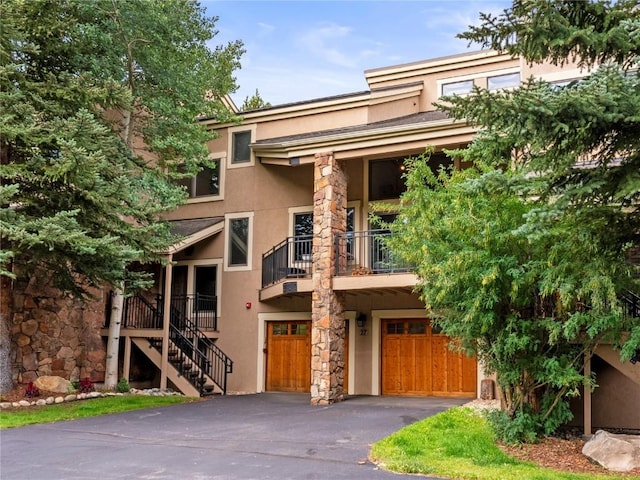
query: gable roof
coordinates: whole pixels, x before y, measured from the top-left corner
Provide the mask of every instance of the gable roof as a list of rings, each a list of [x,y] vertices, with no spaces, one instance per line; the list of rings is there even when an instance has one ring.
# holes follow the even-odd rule
[[[169,221],[172,235],[173,234],[181,239],[171,246],[165,253],[171,255],[196,243],[220,232],[224,226],[224,216],[211,217],[191,219],[175,220]]]

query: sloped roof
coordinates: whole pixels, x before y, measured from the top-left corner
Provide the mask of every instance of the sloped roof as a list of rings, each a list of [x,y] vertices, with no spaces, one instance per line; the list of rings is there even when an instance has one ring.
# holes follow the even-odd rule
[[[173,254],[190,246],[202,240],[220,232],[224,226],[224,217],[219,216],[217,217],[211,217],[191,219],[175,220],[169,221],[171,228],[171,233],[182,239],[170,247],[166,253]]]

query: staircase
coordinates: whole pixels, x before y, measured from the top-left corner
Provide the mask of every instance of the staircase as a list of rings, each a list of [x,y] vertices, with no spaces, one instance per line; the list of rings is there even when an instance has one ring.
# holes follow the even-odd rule
[[[186,395],[199,396],[215,393],[225,394],[227,389],[227,376],[233,371],[233,362],[210,338],[205,335],[189,317],[187,309],[175,307],[172,301],[170,313],[168,350],[167,354],[170,367],[166,373],[168,378]],[[142,338],[131,339],[140,349],[158,368],[162,368],[162,355],[163,343],[162,339],[156,337]],[[156,305],[140,296],[125,299],[138,309],[146,308],[148,317],[162,319],[162,297],[157,297]]]

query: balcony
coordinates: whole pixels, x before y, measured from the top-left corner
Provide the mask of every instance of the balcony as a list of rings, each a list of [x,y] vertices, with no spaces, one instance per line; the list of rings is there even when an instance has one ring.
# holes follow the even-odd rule
[[[392,234],[387,230],[369,230],[337,234],[334,239],[334,250],[336,262],[332,287],[336,290],[363,291],[386,291],[395,290],[410,293],[417,280],[409,265],[394,256],[385,244],[385,239]],[[311,277],[313,268],[312,255],[312,236],[289,237],[264,254],[262,258],[262,289],[260,293],[261,300],[267,300],[285,295],[309,294],[313,289]]]
[[[181,324],[186,318],[199,329],[206,331],[217,331],[217,297],[208,295],[196,294],[192,295],[172,295],[171,300],[171,324]],[[163,295],[158,294],[150,296],[145,296],[138,294],[124,299],[122,320],[121,327],[127,329],[163,329]],[[109,317],[107,315],[105,327],[108,327]]]
[[[384,242],[392,234],[387,230],[369,230],[367,231],[341,233],[336,235],[334,241],[336,264],[335,276],[362,276],[380,274],[390,274],[407,273],[411,271],[411,266],[393,254]]]

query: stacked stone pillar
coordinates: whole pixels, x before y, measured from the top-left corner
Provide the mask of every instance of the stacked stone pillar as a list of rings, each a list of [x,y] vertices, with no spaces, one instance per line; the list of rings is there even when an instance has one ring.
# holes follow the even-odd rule
[[[332,288],[332,278],[335,270],[334,239],[335,234],[346,230],[346,200],[347,187],[345,174],[340,164],[331,153],[323,153],[315,155],[314,179],[314,199],[313,278],[311,350],[311,404],[316,405],[324,405],[340,401],[344,398],[344,340],[345,336],[344,319],[344,292],[334,292]]]

